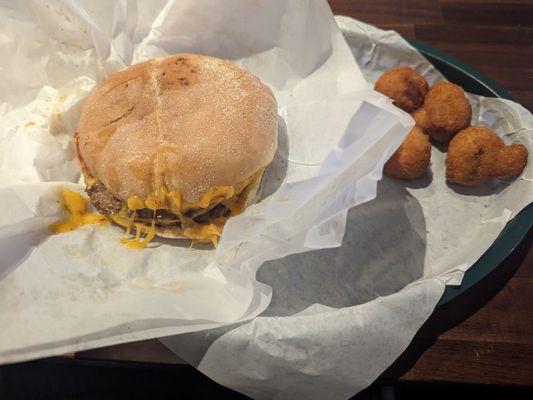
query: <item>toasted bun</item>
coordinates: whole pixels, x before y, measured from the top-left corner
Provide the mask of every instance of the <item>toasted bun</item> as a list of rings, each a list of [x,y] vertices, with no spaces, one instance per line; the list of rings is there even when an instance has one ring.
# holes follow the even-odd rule
[[[277,105],[271,90],[252,74],[230,62],[207,56],[188,54],[178,54],[137,64],[110,76],[95,88],[84,104],[77,129],[79,154],[90,174],[101,181],[114,196],[123,201],[134,195],[144,198],[162,188],[179,192],[184,200],[195,203],[209,188],[221,185],[232,186],[247,179],[272,161],[277,145]]]

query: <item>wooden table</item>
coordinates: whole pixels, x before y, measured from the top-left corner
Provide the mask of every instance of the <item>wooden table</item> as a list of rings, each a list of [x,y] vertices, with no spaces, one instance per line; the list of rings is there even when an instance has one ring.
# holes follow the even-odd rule
[[[407,381],[452,382],[533,386],[533,252],[531,246],[531,233],[497,270],[467,293],[438,309],[417,335],[411,345],[395,364],[383,374],[382,380],[397,379]],[[400,1],[386,0],[330,0],[334,14],[348,15],[383,28],[396,30],[406,37],[416,39],[447,52],[479,69],[504,87],[528,109],[533,110],[533,2],[496,0],[488,2],[481,0]],[[150,340],[77,353],[74,357],[79,359],[127,361],[172,364],[183,362],[156,340]]]

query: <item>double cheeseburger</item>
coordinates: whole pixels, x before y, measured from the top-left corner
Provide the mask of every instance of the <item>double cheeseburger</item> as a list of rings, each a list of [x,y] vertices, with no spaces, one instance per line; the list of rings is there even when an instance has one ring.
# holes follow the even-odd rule
[[[112,75],[94,89],[84,104],[75,137],[77,150],[86,184],[86,191],[96,209],[136,237],[125,242],[133,247],[143,247],[156,235],[168,238],[183,238],[216,243],[227,219],[242,212],[256,197],[265,168],[273,159],[277,144],[277,104],[271,90],[252,74],[230,62],[207,56],[188,54],[177,54],[140,63]]]

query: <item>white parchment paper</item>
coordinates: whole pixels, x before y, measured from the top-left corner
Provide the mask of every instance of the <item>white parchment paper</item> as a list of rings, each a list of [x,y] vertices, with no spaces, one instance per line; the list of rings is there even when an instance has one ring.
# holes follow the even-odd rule
[[[445,149],[432,148],[430,174],[422,178],[408,182],[384,178],[378,184],[376,198],[349,211],[344,241],[340,248],[295,255],[267,263],[259,270],[258,279],[274,288],[272,302],[262,315],[238,326],[164,338],[163,343],[217,382],[258,399],[346,399],[367,387],[403,352],[416,332],[431,314],[446,286],[460,284],[464,273],[489,247],[509,220],[533,200],[533,116],[521,106],[511,101],[468,95],[473,107],[473,124],[485,124],[504,137],[506,143],[523,143],[529,150],[529,161],[521,176],[513,180],[480,187],[468,188],[445,183]],[[417,69],[432,83],[445,79],[431,64],[395,32],[387,32],[346,17],[336,17],[337,21],[366,79],[372,84],[386,70],[399,65],[409,65]],[[519,131],[508,137],[502,135]]]
[[[348,209],[375,197],[382,166],[412,126],[412,120],[370,89],[356,64],[325,1],[303,0],[248,1],[244,0],[116,1],[56,1],[0,2],[0,71],[0,256],[0,362],[6,363],[121,342],[213,328],[252,318],[266,308],[271,298],[271,287],[254,279],[257,269],[266,261],[314,249],[338,247],[342,241]],[[108,74],[145,59],[180,52],[203,53],[230,59],[249,69],[273,89],[279,104],[279,150],[264,179],[262,201],[228,223],[217,250],[189,249],[187,242],[159,241],[141,252],[121,247],[122,229],[87,227],[67,234],[50,235],[46,227],[63,215],[56,201],[61,187],[83,190],[72,138],[82,101],[92,88]]]

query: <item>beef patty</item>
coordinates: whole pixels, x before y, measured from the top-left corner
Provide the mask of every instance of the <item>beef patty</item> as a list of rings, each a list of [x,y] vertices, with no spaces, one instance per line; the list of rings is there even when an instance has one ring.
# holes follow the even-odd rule
[[[102,183],[99,183],[86,188],[86,191],[89,197],[91,202],[94,206],[100,213],[105,215],[112,214],[117,214],[120,210],[122,205],[121,201],[113,196]]]
[[[111,194],[102,183],[99,183],[87,188],[86,191],[89,196],[91,202],[100,213],[106,215],[119,213],[122,206],[122,202]],[[213,219],[221,217],[229,217],[232,211],[226,206],[222,204],[216,204],[206,208],[201,208],[188,210],[184,215],[186,218],[191,219],[195,222],[201,224],[209,223]],[[155,211],[155,223],[159,226],[164,226],[181,225],[182,222],[180,217],[169,210],[163,209],[159,209]],[[150,224],[154,216],[154,211],[147,208],[137,210],[135,221]]]

